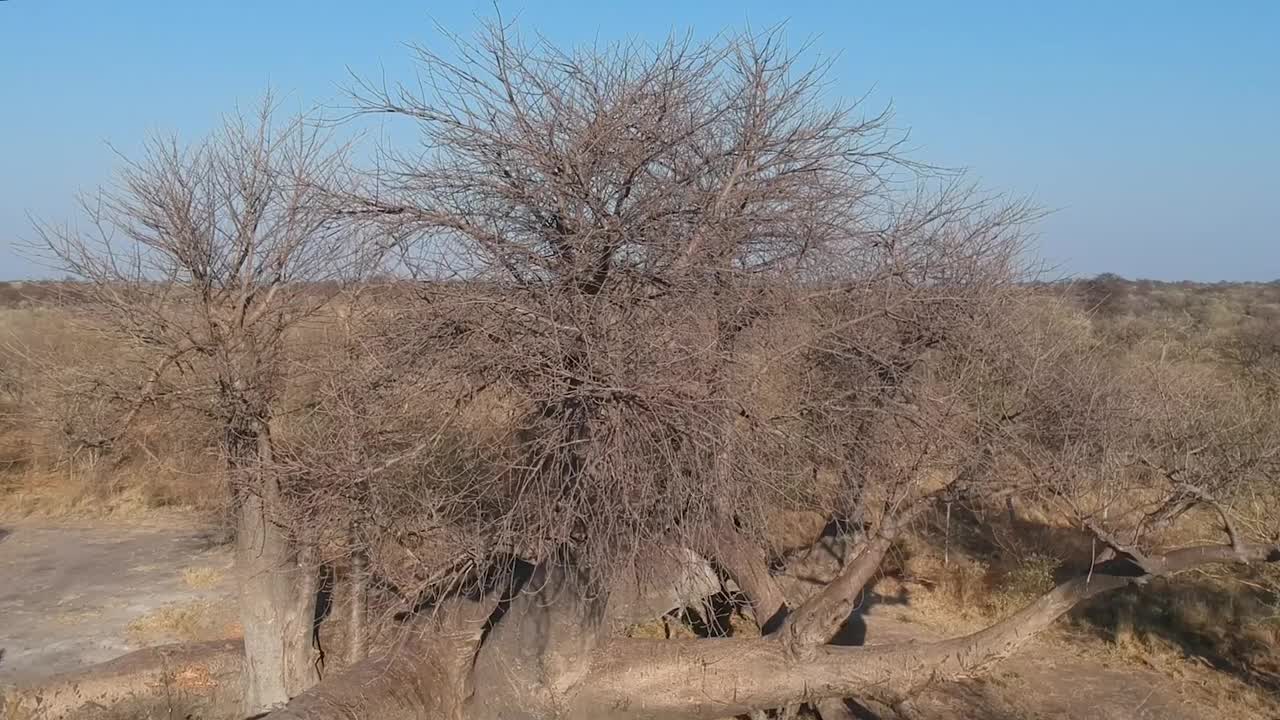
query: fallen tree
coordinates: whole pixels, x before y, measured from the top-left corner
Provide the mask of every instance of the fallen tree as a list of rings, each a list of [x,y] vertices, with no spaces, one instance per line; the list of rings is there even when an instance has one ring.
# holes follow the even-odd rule
[[[610,637],[597,603],[584,602],[563,567],[530,578],[540,589],[521,593],[486,638],[483,613],[469,616],[452,609],[434,628],[397,648],[301,695],[271,718],[424,717],[473,718],[512,717],[607,718],[720,718],[807,702],[830,714],[840,714],[844,704],[823,704],[824,700],[848,697],[872,698],[897,707],[928,683],[974,677],[1008,656],[1081,601],[1118,588],[1210,564],[1280,561],[1280,545],[1211,545],[1185,548],[1147,558],[1144,567],[1125,557],[1099,563],[1084,576],[1069,580],[1007,619],[973,634],[939,642],[863,647],[797,643],[795,636],[779,632],[759,638],[653,640]],[[801,605],[800,612],[831,611],[825,598],[816,595],[813,605]]]

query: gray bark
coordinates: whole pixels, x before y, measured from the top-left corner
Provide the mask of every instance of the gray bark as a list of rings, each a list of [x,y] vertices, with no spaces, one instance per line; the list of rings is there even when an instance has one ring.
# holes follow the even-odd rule
[[[714,560],[742,591],[749,601],[756,622],[763,632],[768,632],[786,613],[787,603],[783,592],[769,572],[766,554],[762,549],[750,542],[737,531],[730,520],[722,518],[707,531],[691,538],[694,550],[703,556]]]
[[[803,648],[828,643],[849,616],[863,591],[880,567],[893,542],[893,533],[884,533],[867,542],[841,572],[817,594],[812,597],[787,617],[780,630],[781,638],[792,646],[793,651],[801,652]]]
[[[317,584],[316,569],[299,556],[283,529],[273,519],[280,502],[279,486],[273,475],[256,470],[251,475],[256,487],[246,488],[238,502],[235,562],[239,581],[239,598],[245,650],[244,703],[246,712],[253,715],[277,708],[319,681],[318,654],[313,641]],[[257,435],[258,461],[265,465],[271,461],[270,435],[263,428]]]
[[[632,625],[653,620],[672,610],[699,605],[721,589],[721,582],[715,571],[706,560],[689,549],[676,547],[657,547],[651,552],[638,558],[630,571],[620,573],[618,583],[608,597],[607,616],[611,631],[618,632]]]
[[[346,658],[348,665],[355,665],[365,658],[367,651],[367,605],[370,576],[368,556],[362,545],[357,544],[351,555],[350,576],[347,583],[349,591],[348,605],[349,621]]]
[[[307,690],[267,717],[273,720],[353,720],[360,717],[375,720],[463,720],[465,703],[475,690],[473,666],[486,623],[494,609],[494,602],[479,603],[452,598],[433,610],[429,619],[417,627],[407,629],[400,642],[386,652],[368,658],[338,677]]]

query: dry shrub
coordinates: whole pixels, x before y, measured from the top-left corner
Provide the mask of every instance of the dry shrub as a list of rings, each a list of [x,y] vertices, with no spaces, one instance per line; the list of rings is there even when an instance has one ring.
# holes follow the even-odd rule
[[[1274,690],[1280,689],[1280,657],[1274,651],[1280,641],[1280,619],[1277,615],[1276,578],[1242,577],[1225,574],[1218,576],[1203,576],[1174,583],[1160,579],[1145,587],[1129,589],[1101,602],[1088,603],[1073,614],[1073,625],[1113,644],[1116,650],[1138,659],[1150,654],[1171,654],[1196,661],[1240,678]]]
[[[1020,609],[1053,588],[1056,583],[1056,574],[1061,564],[1061,559],[1050,555],[1034,553],[1019,558],[1015,567],[999,580],[993,602],[999,614],[1006,615]]]
[[[113,343],[83,323],[73,307],[40,306],[0,310],[0,489],[7,513],[43,515],[134,516],[170,508],[218,511],[224,506],[226,494],[219,459],[213,449],[215,438],[205,417],[154,406],[142,409],[118,438],[122,409],[113,395],[116,389],[137,384],[145,371],[123,345]]]

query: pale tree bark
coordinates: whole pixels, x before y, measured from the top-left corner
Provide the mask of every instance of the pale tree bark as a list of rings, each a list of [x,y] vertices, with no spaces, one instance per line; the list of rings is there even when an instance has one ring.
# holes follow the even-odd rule
[[[721,581],[715,570],[705,558],[687,548],[671,547],[658,547],[638,558],[629,572],[620,573],[613,589],[609,594],[606,612],[607,621],[612,632],[618,633],[633,625],[654,620],[673,610],[700,605],[708,598],[721,590]]]
[[[368,598],[370,574],[368,553],[359,541],[358,532],[353,529],[352,536],[355,541],[350,560],[349,578],[347,583],[348,589],[348,625],[346,658],[348,665],[354,665],[364,659],[367,653],[367,634]]]
[[[250,714],[258,714],[280,706],[319,681],[319,657],[314,642],[317,578],[316,568],[294,545],[278,522],[281,503],[279,483],[268,469],[272,460],[271,438],[266,424],[259,424],[256,440],[258,466],[251,468],[251,485],[241,489],[236,514],[236,567],[239,578],[239,596],[245,655],[244,696],[245,710]]]
[[[431,718],[463,718],[463,703],[475,688],[470,673],[488,620],[494,610],[494,603],[452,599],[433,609],[430,620],[408,631],[399,643],[386,652],[366,659],[335,680],[317,685],[296,697],[284,708],[269,715],[272,720],[331,718],[366,718],[384,720]]]
[[[898,523],[884,527],[873,539],[859,545],[846,565],[821,591],[790,611],[783,590],[770,574],[763,552],[737,534],[730,523],[724,522],[717,527],[707,552],[712,552],[728,575],[737,583],[747,597],[763,635],[772,635],[787,646],[796,657],[806,657],[817,647],[830,642],[853,612],[864,590],[879,569],[897,534]],[[814,701],[814,707],[825,720],[848,720],[853,717],[843,698],[821,698]],[[794,715],[798,708],[794,704],[783,709],[784,715]],[[765,715],[757,710],[752,716],[758,720]]]
[[[914,501],[894,517],[883,522],[874,535],[859,545],[839,573],[819,592],[807,600],[786,618],[779,630],[780,639],[789,646],[792,652],[803,655],[806,649],[830,642],[858,605],[867,586],[871,583],[902,529],[929,506],[931,495]]]
[[[738,587],[746,597],[757,625],[763,634],[768,634],[781,623],[787,612],[787,602],[784,593],[769,572],[767,555],[762,549],[740,534],[731,520],[721,517],[706,530],[691,537],[694,551],[705,557],[712,559],[718,566]]]
[[[468,717],[523,718],[530,720],[560,716],[573,690],[580,686],[590,669],[597,649],[607,637],[607,596],[582,569],[574,565],[568,556],[538,566],[510,604],[500,620],[489,632],[477,655],[470,679],[478,692],[468,699],[465,710]]]

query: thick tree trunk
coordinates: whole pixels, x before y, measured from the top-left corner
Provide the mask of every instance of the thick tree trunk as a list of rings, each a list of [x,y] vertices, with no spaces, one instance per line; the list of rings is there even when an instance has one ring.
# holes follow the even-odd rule
[[[699,554],[714,561],[740,589],[746,597],[761,633],[769,633],[780,625],[787,612],[787,601],[781,589],[769,573],[766,552],[741,535],[728,518],[721,518],[702,533],[696,534],[690,539],[694,550]]]
[[[419,626],[406,629],[399,643],[386,652],[366,659],[340,676],[320,684],[297,696],[284,708],[268,715],[271,720],[354,720],[358,718],[373,720],[461,720],[464,716],[464,705],[474,692],[473,669],[479,645],[495,608],[495,602],[475,602],[455,597],[430,610],[431,616]]]
[[[571,720],[708,720],[808,702],[839,716],[841,711],[827,698],[868,697],[895,705],[928,682],[977,675],[1013,652],[1081,600],[1147,579],[1210,563],[1280,561],[1280,546],[1203,546],[1147,557],[1143,568],[1122,557],[1098,565],[1086,576],[1067,581],[1011,617],[975,634],[938,642],[862,647],[816,646],[797,653],[783,632],[770,637],[682,640],[606,639],[600,635],[599,603],[589,595],[574,596],[574,578],[566,571],[545,571],[530,582],[531,590],[520,595],[479,645],[481,632],[439,631],[397,658],[366,661],[352,673],[318,687],[271,716],[275,720],[306,717],[312,720],[406,717],[481,720],[528,718]]]
[[[881,566],[885,556],[893,545],[893,533],[884,533],[867,542],[839,574],[816,595],[812,597],[786,618],[781,628],[782,639],[796,652],[802,652],[804,648],[828,643],[848,619],[864,590]]]
[[[454,720],[461,718],[461,707],[467,696],[465,674],[478,637],[434,633],[410,638],[396,649],[384,655],[365,660],[342,675],[334,682],[320,684],[297,696],[284,707],[268,716],[272,720],[353,720],[357,718],[372,720],[416,720],[424,718]]]
[[[369,560],[367,552],[357,539],[350,561],[350,575],[347,583],[349,594],[348,602],[349,624],[347,637],[346,660],[349,666],[353,666],[363,660],[367,653],[367,605],[370,579]],[[353,539],[358,535],[353,529]]]
[[[248,473],[251,487],[242,488],[236,511],[236,565],[239,582],[241,620],[244,634],[245,666],[244,706],[251,716],[279,707],[319,681],[318,655],[314,642],[314,630],[317,584],[316,569],[299,556],[283,529],[275,520],[280,504],[279,486],[273,475],[260,469],[271,461],[270,435],[264,429],[257,434],[258,466]]]
[[[717,573],[707,560],[687,548],[673,547],[657,547],[637,560],[629,571],[619,573],[618,580],[613,591],[609,593],[606,615],[610,629],[616,633],[632,625],[647,622],[663,616],[669,611],[703,604],[704,600],[720,591],[721,583]]]

